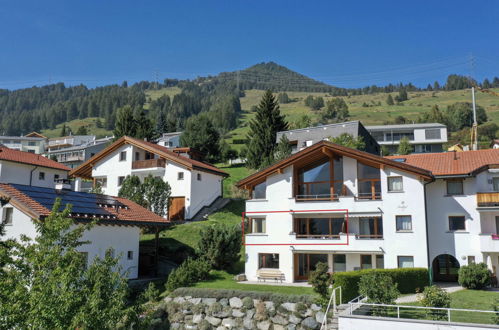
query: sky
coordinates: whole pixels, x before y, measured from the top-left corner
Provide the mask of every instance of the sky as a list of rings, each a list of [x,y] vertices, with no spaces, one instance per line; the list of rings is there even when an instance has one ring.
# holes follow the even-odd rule
[[[257,63],[272,61],[315,79],[340,87],[359,87],[409,81],[423,87],[436,80],[444,82],[449,73],[471,75],[478,80],[499,75],[499,1],[424,0],[416,1],[311,1],[234,0],[226,1],[206,0],[156,1],[100,0],[70,1],[12,1],[0,0],[0,88],[14,89],[59,82],[74,85],[81,83],[92,87],[116,83],[169,78],[193,79],[198,76],[215,75],[219,72],[241,70]]]

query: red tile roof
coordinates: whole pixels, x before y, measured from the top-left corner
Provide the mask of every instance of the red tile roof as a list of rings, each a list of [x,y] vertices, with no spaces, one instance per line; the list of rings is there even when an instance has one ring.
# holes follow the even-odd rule
[[[218,175],[226,177],[229,176],[228,173],[208,163],[199,161],[180,155],[177,153],[173,152],[167,148],[154,143],[141,140],[125,136],[124,136],[76,168],[72,170],[69,174],[73,177],[92,178],[92,166],[107,155],[122,145],[126,144],[130,144],[156,154],[163,158],[177,163],[192,169],[209,172]]]
[[[88,196],[95,196],[95,209],[103,210],[111,216],[111,219],[104,218],[99,220],[98,215],[103,213],[97,214],[97,223],[117,225],[135,225],[139,226],[144,225],[146,226],[169,225],[170,221],[125,198],[115,197],[79,192],[82,196],[81,201],[85,200],[86,205],[79,205],[78,200],[72,199],[72,207],[76,209],[83,206],[88,208]],[[30,216],[39,219],[48,216],[51,211],[34,198],[29,196],[21,190],[29,186],[16,185],[0,183],[0,197],[9,198],[11,203],[16,207]],[[102,199],[114,200],[126,207],[117,208],[101,206]],[[72,216],[76,221],[87,221],[92,220],[92,217],[78,217],[74,212]],[[36,189],[47,190],[47,195],[52,194],[54,195],[59,194],[55,189],[35,187]],[[40,200],[45,199],[41,196]]]
[[[71,170],[70,168],[64,165],[43,156],[37,154],[11,149],[4,146],[0,146],[0,160],[2,160],[33,165],[42,166],[42,167],[51,168],[67,171]]]
[[[430,171],[434,176],[457,175],[462,175],[471,174],[476,171],[493,165],[499,165],[499,149],[487,149],[485,150],[455,152],[433,153],[413,154],[409,155],[391,156],[385,157],[389,159],[405,159],[404,163]]]

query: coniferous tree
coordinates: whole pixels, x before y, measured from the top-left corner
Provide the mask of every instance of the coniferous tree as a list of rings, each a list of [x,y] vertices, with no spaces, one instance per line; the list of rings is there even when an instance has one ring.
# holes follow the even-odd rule
[[[76,134],[77,135],[87,135],[88,133],[86,126],[80,126],[77,131]]]
[[[185,129],[180,138],[181,145],[185,147],[190,147],[199,151],[210,161],[217,161],[220,156],[220,144],[219,146],[220,136],[218,132],[214,127],[207,114],[203,113],[191,117],[187,120]]]
[[[247,136],[248,141],[246,159],[247,157],[247,165],[251,168],[259,168],[263,165],[267,165],[272,163],[274,159],[274,155],[276,144],[276,133],[287,129],[288,125],[283,114],[281,116],[279,105],[271,91],[267,90],[263,96],[257,108],[257,112],[255,118],[250,121],[250,130]]]
[[[67,125],[63,124],[60,134],[61,137],[67,136],[67,131],[66,126]]]
[[[386,101],[387,105],[391,106],[394,105],[394,101],[392,95],[390,94],[388,94]]]
[[[275,161],[279,161],[286,158],[290,156],[292,152],[292,150],[289,139],[283,134],[280,139],[278,144],[276,148],[275,157]]]
[[[150,119],[146,117],[146,112],[142,109],[139,110],[135,112],[136,133],[132,136],[138,139],[144,139],[148,141],[152,140],[154,138],[155,134],[154,128],[152,123]]]
[[[406,155],[410,154],[413,150],[412,146],[411,146],[408,138],[407,137],[403,137],[400,141],[400,143],[397,150],[397,154],[402,155]]]
[[[123,136],[135,136],[137,131],[137,123],[135,122],[133,110],[129,104],[117,110],[116,122],[114,132],[115,140]]]

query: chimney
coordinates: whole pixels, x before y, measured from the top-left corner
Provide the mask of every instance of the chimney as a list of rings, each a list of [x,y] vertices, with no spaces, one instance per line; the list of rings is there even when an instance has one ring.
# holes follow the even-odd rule
[[[72,190],[72,186],[71,185],[70,180],[66,179],[59,179],[55,180],[55,188],[58,192],[66,190]]]

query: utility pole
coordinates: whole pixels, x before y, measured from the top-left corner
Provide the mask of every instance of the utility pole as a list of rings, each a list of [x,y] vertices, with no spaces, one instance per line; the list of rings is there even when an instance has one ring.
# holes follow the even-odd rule
[[[238,70],[237,73],[237,92],[239,96],[240,90],[240,70]]]
[[[159,74],[158,69],[155,69],[154,72],[154,77],[156,84],[156,89],[159,89]]]
[[[472,96],[472,101],[473,119],[473,123],[471,132],[471,136],[472,150],[478,150],[478,141],[477,122],[476,111],[475,98],[475,94],[474,87],[471,88]]]

